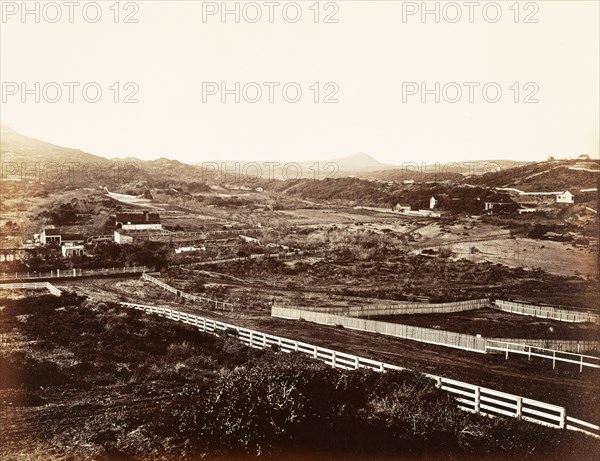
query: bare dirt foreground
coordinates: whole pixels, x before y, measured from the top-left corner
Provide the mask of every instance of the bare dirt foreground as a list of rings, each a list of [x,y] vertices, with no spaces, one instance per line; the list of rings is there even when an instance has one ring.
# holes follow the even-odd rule
[[[78,280],[70,286],[78,292],[96,299],[111,301],[127,301],[145,304],[175,307],[183,311],[253,329],[365,357],[384,361],[411,369],[447,377],[522,396],[566,407],[568,415],[597,424],[600,420],[600,373],[586,368],[581,374],[577,366],[569,364],[559,364],[553,371],[551,362],[540,359],[529,362],[526,358],[511,355],[507,361],[504,356],[479,354],[443,347],[329,326],[324,326],[302,321],[290,321],[271,318],[268,312],[248,309],[226,312],[205,310],[199,307],[174,302],[173,296],[139,280],[131,280],[100,282]]]

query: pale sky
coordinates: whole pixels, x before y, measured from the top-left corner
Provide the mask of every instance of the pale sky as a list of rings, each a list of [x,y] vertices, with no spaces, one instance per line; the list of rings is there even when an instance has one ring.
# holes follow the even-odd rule
[[[273,23],[269,23],[269,2],[226,2],[231,10],[240,5],[240,23],[233,16],[206,15],[223,2],[179,1],[120,2],[119,22],[115,24],[113,1],[99,2],[102,16],[95,24],[96,7],[83,0],[73,11],[73,22],[69,23],[69,6],[64,2],[26,2],[33,11],[39,4],[39,24],[34,13],[21,17],[21,2],[3,2],[0,38],[1,122],[28,136],[106,156],[134,156],[144,159],[167,157],[190,163],[220,159],[292,161],[325,160],[364,151],[385,163],[443,162],[473,159],[543,160],[550,156],[574,156],[585,153],[598,158],[600,115],[599,101],[600,11],[598,1],[546,1],[520,2],[516,24],[514,0],[498,2],[502,16],[494,23],[497,8],[484,0],[474,9],[472,24],[466,2],[426,2],[432,10],[439,4],[440,22],[431,14],[422,19],[419,11],[409,16],[422,2],[382,1],[355,1],[319,2],[319,22],[315,24],[315,1],[299,2],[302,18],[292,24],[297,8],[284,0],[274,7]],[[223,104],[220,94],[203,96],[203,82],[225,82],[230,89],[256,81],[264,94],[256,104],[248,101],[257,95],[250,85],[238,104],[230,94]],[[421,82],[434,91],[436,82],[440,84],[440,103],[430,94],[424,104],[420,94],[403,94],[403,89],[420,91]],[[135,88],[129,81],[137,85],[136,104],[114,103],[114,82],[118,82],[120,101]],[[85,102],[80,88],[91,82],[88,98],[95,98],[94,87],[103,91],[98,103]],[[289,82],[288,97],[294,99],[297,86],[303,91],[298,103],[286,102],[281,88]],[[39,104],[30,93],[22,102],[22,82],[35,93],[39,81]],[[338,103],[326,104],[321,101],[336,88]],[[73,102],[69,102],[69,87],[63,82],[77,82]],[[273,103],[269,102],[269,88],[263,82],[275,82]],[[469,88],[463,82],[473,82],[473,102],[469,102]],[[497,88],[503,91],[497,103],[491,103]],[[263,16],[256,24],[251,22],[259,8]],[[457,85],[463,96],[452,104]],[[320,102],[313,101],[317,81]],[[539,103],[523,103],[528,94]],[[128,13],[137,23],[123,22]],[[457,12],[460,7],[461,18],[452,24]],[[328,15],[338,23],[324,23]],[[481,88],[488,83],[487,91],[485,100]],[[53,24],[58,11],[63,15]]]

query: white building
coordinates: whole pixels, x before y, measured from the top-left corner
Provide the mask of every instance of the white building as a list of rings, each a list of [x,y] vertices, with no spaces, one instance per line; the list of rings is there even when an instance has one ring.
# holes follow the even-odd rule
[[[163,228],[160,221],[160,215],[157,213],[150,213],[146,211],[140,213],[116,213],[116,227],[125,230],[159,230]]]
[[[84,253],[84,245],[68,242],[63,244],[61,247],[62,256],[66,258],[70,258],[74,256],[82,256]]]
[[[574,202],[574,195],[569,192],[570,191],[566,191],[561,194],[557,195],[556,200],[557,203],[564,203],[573,204]]]
[[[438,204],[438,200],[437,200],[432,196],[430,199],[430,209],[434,209],[437,205]]]

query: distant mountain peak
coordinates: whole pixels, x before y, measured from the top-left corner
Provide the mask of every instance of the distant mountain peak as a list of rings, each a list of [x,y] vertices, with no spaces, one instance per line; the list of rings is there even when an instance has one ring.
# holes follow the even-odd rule
[[[395,167],[395,166],[382,163],[370,155],[362,152],[357,153],[331,160],[331,162],[336,163],[339,167],[340,171],[373,171],[382,170]]]

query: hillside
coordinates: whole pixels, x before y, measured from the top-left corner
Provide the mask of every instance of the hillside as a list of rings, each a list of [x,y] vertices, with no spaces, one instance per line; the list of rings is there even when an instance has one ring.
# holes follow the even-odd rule
[[[76,149],[63,147],[25,136],[6,126],[0,126],[0,154],[3,164],[13,163],[3,169],[4,179],[15,179],[24,178],[31,181],[37,172],[39,181],[47,183],[55,182],[54,186],[73,185],[96,187],[108,184],[123,185],[149,181],[162,181],[167,180],[201,182],[203,178],[201,169],[178,161],[163,158],[151,161],[144,161],[133,157],[122,159],[110,159]],[[57,164],[61,166],[62,173],[60,177],[61,181],[51,180],[57,178]]]
[[[47,163],[51,162],[64,163],[95,163],[101,165],[107,165],[111,163],[109,159],[82,151],[78,149],[67,148],[55,145],[39,140],[25,136],[4,125],[0,125],[0,154],[2,158],[2,162],[26,163],[28,165],[32,165],[36,163]]]
[[[508,187],[517,189],[527,192],[552,192],[568,190],[577,191],[583,189],[597,188],[600,170],[600,160],[561,160],[559,161],[549,161],[529,164],[501,171],[493,172],[478,176],[473,175],[465,179],[466,183],[474,185],[485,185],[491,187]],[[596,172],[589,170],[598,170]]]

